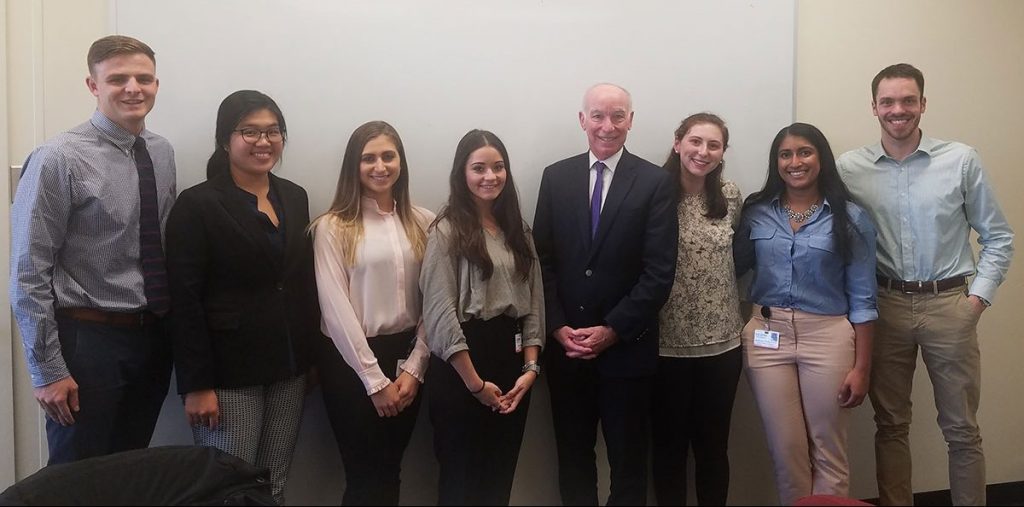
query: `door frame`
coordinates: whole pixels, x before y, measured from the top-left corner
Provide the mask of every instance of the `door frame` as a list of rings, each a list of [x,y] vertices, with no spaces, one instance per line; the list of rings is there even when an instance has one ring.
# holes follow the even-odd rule
[[[0,330],[6,330],[10,332],[0,332],[0,372],[4,372],[0,385],[0,488],[5,488],[16,481],[15,455],[14,346],[11,311],[0,311]],[[0,158],[4,163],[3,168],[5,172],[12,164],[9,143],[8,95],[0,92],[0,118],[4,118],[0,125]],[[8,267],[10,255],[9,241],[10,235],[10,199],[6,199],[7,205],[0,207],[0,261],[0,265]],[[0,37],[0,83],[4,83],[3,89],[8,91],[8,52],[7,37]],[[4,0],[0,2],[0,26],[7,27],[8,2]],[[0,178],[0,196],[9,196],[11,183],[9,178]],[[0,268],[0,285],[6,290],[9,280],[9,270]],[[8,291],[3,289],[0,293],[0,306],[10,309]]]

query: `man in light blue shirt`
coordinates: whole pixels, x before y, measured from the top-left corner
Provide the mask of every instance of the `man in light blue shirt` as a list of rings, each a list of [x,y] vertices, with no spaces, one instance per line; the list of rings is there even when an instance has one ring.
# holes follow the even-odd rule
[[[909,441],[912,383],[919,347],[932,382],[940,427],[948,445],[950,487],[954,505],[983,505],[986,501],[985,463],[976,415],[980,396],[980,357],[976,328],[981,314],[994,301],[996,289],[1004,280],[1013,252],[1013,236],[985,174],[978,153],[968,145],[925,137],[918,125],[926,108],[923,73],[909,64],[896,64],[883,69],[872,81],[872,109],[881,126],[881,142],[845,153],[837,161],[839,171],[854,198],[873,216],[878,232],[878,319],[870,391],[877,428],[875,443],[879,496],[882,505],[909,505],[913,503]],[[981,250],[976,263],[969,240],[972,229],[978,233]]]

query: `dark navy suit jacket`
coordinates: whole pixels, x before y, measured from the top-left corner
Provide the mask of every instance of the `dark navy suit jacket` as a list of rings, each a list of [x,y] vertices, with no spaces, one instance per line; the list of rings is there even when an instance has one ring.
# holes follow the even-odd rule
[[[676,204],[677,183],[661,168],[624,150],[610,184],[595,237],[591,238],[589,178],[589,152],[566,159],[546,167],[541,184],[533,231],[544,279],[547,329],[548,334],[563,326],[575,328],[608,325],[617,333],[620,341],[596,358],[601,375],[605,377],[632,377],[654,375],[658,354],[658,312],[667,299],[674,279],[678,236]],[[564,358],[564,350],[556,339],[548,340],[550,354]]]

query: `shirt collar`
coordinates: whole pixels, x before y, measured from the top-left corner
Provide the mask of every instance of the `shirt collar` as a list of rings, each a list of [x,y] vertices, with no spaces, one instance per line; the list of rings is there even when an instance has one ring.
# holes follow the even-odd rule
[[[393,215],[395,211],[388,212],[381,210],[374,198],[363,196],[361,200],[363,211],[370,212],[383,216]],[[393,210],[397,209],[397,201],[393,201]]]
[[[232,183],[232,185],[247,202],[254,206],[258,206],[258,196]],[[276,207],[280,204],[276,191],[276,186],[272,177],[271,178],[267,196],[269,201]]]
[[[930,156],[934,148],[938,143],[936,140],[927,136],[921,130],[921,138],[918,146],[916,150],[906,157],[909,158],[919,152],[923,153]],[[885,158],[891,158],[887,154],[880,140],[874,144],[867,147],[867,150],[870,155],[872,161],[876,163]]]
[[[593,168],[594,164],[599,161],[603,162],[608,170],[610,175],[613,174],[621,158],[624,151],[624,147],[605,160],[601,160],[596,157],[592,151],[588,152],[590,163],[589,167]]]
[[[138,136],[134,135],[107,117],[97,109],[93,114],[90,120],[91,123],[101,134],[112,142],[122,150],[127,150],[133,147],[137,137],[142,137],[146,132],[145,128]]]

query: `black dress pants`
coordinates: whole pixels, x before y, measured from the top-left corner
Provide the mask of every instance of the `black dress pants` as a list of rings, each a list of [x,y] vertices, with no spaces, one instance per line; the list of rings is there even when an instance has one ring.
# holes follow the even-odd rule
[[[597,426],[600,421],[606,446],[611,474],[611,487],[607,505],[646,505],[651,377],[615,378],[601,376],[593,360],[570,359],[565,357],[563,349],[555,344],[549,348],[547,368],[559,465],[559,484],[563,505],[598,505],[596,455]]]
[[[342,505],[399,505],[401,464],[403,455],[413,432],[422,396],[422,388],[413,403],[395,417],[380,418],[361,380],[343,359],[330,339],[323,341],[319,358],[319,371],[326,410],[345,467],[346,485]],[[415,340],[415,330],[368,338],[368,343],[385,375],[392,381],[396,380],[397,362],[408,357]]]
[[[526,395],[513,413],[503,415],[482,404],[469,392],[455,369],[435,355],[431,355],[428,403],[434,432],[434,451],[440,464],[439,505],[508,505],[526,421],[530,392]],[[511,389],[522,373],[523,360],[522,353],[515,350],[516,319],[501,316],[488,320],[472,320],[462,325],[474,366],[482,378],[497,385],[504,393]]]
[[[654,397],[652,409],[653,477],[658,505],[686,505],[687,493],[686,467],[688,450],[692,447],[694,455],[696,496],[699,505],[726,505],[728,493],[730,470],[728,456],[728,444],[732,410],[742,366],[742,349],[738,347],[718,355],[698,358],[681,358],[659,357],[659,369],[654,386]]]
[[[170,341],[165,332],[165,320],[159,320],[140,327],[131,328],[75,320],[64,316],[57,316],[58,334],[64,359],[72,377],[79,386],[80,411],[72,414],[76,423],[66,427],[47,418],[46,425],[50,465],[77,461],[82,459],[148,447],[163,403],[168,394],[172,360]]]

